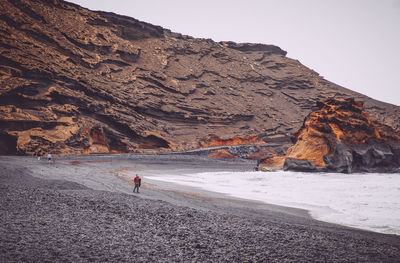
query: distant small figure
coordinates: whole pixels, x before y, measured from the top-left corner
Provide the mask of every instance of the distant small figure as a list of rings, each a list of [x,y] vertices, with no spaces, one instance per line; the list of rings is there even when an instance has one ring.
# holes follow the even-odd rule
[[[257,160],[257,164],[256,165],[253,169],[253,171],[259,171],[260,170],[260,166],[259,168],[261,161],[262,160]]]
[[[41,159],[40,153],[37,153],[37,160],[40,161]]]
[[[137,188],[137,193],[139,193],[139,189],[141,185],[141,179],[137,173],[135,179],[134,177],[134,182],[135,186],[133,190],[134,193]]]
[[[47,160],[50,162],[52,159],[52,155],[49,153],[47,156]]]

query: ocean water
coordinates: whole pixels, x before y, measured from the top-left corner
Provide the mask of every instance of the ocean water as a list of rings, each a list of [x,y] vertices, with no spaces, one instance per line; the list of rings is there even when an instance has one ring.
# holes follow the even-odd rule
[[[178,175],[166,174],[152,177],[148,176],[149,179],[165,181],[204,189],[246,199],[261,201],[266,203],[305,209],[309,211],[310,215],[317,220],[383,233],[400,235],[400,174],[352,174],[287,172],[280,171],[276,172],[213,172],[180,174]]]

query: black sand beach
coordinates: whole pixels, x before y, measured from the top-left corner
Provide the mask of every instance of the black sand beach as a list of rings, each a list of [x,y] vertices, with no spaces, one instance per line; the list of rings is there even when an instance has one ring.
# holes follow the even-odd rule
[[[195,262],[400,262],[400,237],[364,231],[316,221],[309,217],[306,211],[237,199],[193,188],[155,181],[145,180],[139,194],[132,194],[132,179],[127,175],[137,173],[143,176],[190,171],[251,170],[254,163],[237,161],[220,161],[191,155],[100,155],[92,156],[59,158],[54,162],[38,161],[32,157],[0,157],[0,229],[0,262]]]

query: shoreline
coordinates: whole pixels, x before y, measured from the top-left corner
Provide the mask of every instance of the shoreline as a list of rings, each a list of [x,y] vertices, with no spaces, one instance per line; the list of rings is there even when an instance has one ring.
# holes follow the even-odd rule
[[[165,174],[161,176],[150,176],[151,179],[178,184],[183,187],[187,186],[219,193],[231,198],[241,199],[289,208],[298,209],[316,220],[320,221],[378,233],[400,235],[398,207],[397,201],[399,193],[396,187],[400,181],[399,177],[381,174],[357,174],[353,175],[333,174],[321,174],[290,172],[273,172],[267,173],[247,171],[243,172],[216,172],[198,173],[194,171],[180,175]]]
[[[274,261],[364,261],[395,262],[400,256],[400,236],[375,233],[323,222],[312,219],[305,210],[278,206],[237,198],[200,189],[152,180],[145,180],[140,194],[133,194],[129,173],[138,173],[144,177],[148,174],[163,173],[167,168],[174,172],[196,169],[205,170],[245,170],[253,167],[251,162],[211,160],[195,156],[167,157],[135,155],[118,157],[112,156],[69,157],[50,162],[37,160],[31,157],[0,157],[1,201],[3,233],[0,243],[4,249],[0,250],[0,257],[15,262],[30,260],[65,260],[74,261],[87,260],[102,261],[106,260],[131,261],[135,258],[139,261],[177,262],[192,261]]]

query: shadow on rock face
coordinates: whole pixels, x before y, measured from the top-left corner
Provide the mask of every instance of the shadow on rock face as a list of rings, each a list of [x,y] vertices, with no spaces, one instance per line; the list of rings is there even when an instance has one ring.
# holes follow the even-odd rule
[[[16,137],[4,132],[0,132],[0,155],[17,155],[17,137]]]

